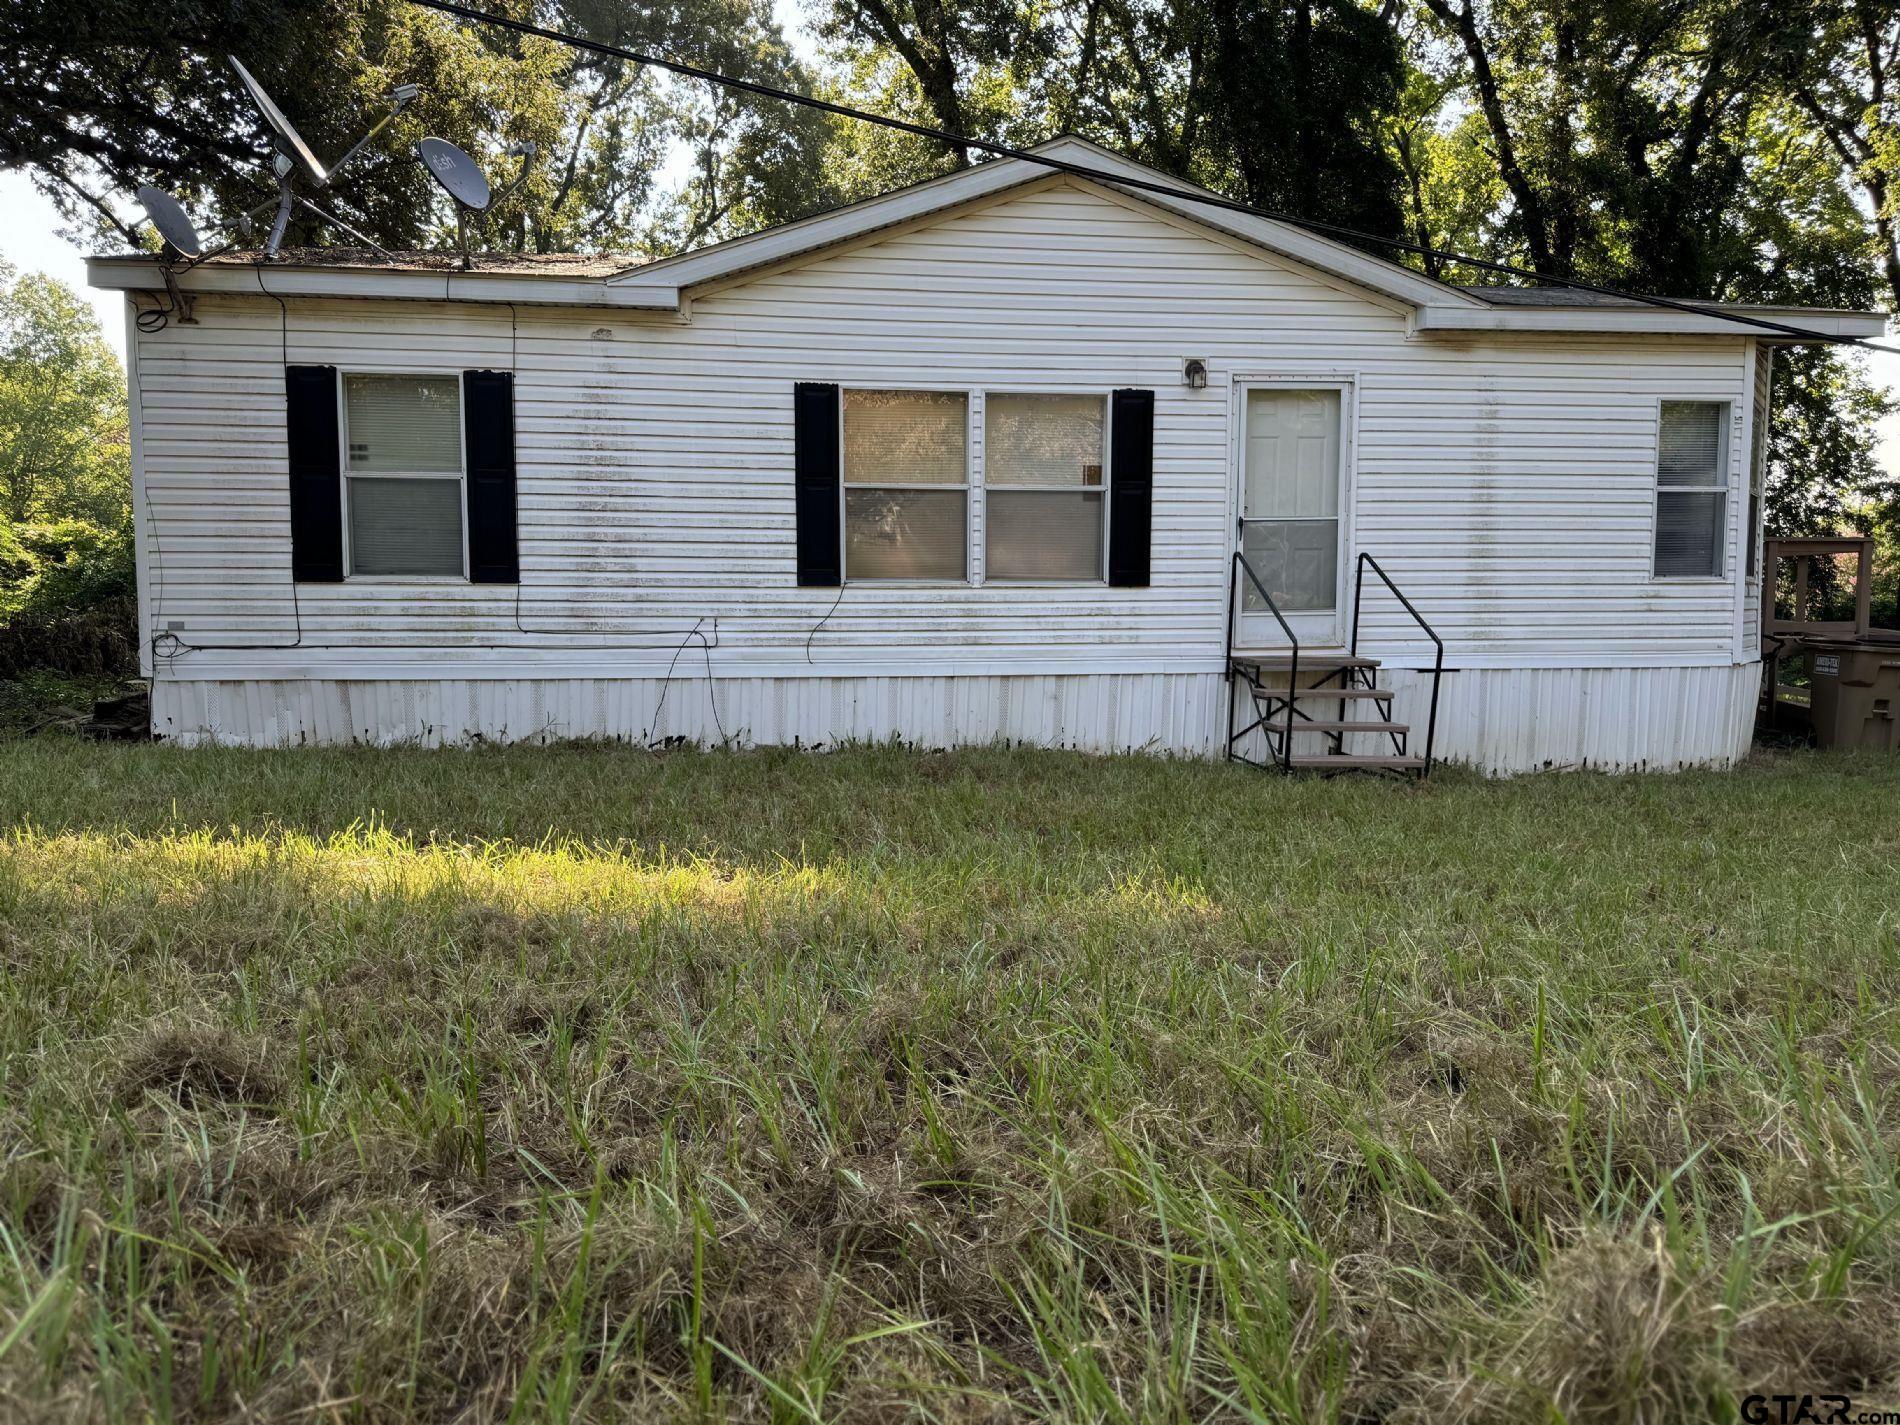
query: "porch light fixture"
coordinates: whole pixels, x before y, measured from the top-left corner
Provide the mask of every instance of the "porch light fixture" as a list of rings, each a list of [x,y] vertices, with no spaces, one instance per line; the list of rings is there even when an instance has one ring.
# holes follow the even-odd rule
[[[1183,375],[1184,383],[1191,389],[1198,390],[1205,389],[1208,382],[1208,374],[1205,361],[1197,358],[1189,358],[1184,362]]]

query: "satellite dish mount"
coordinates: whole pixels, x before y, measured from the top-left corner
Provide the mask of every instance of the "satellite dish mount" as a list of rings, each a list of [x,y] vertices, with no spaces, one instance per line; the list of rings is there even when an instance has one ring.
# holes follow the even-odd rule
[[[479,164],[461,147],[445,139],[431,136],[418,141],[417,156],[424,168],[453,201],[457,220],[458,245],[465,271],[473,266],[468,244],[468,219],[471,214],[484,214],[519,189],[528,177],[536,152],[533,142],[522,142],[510,145],[505,152],[522,158],[521,166],[513,182],[498,194],[493,192]]]
[[[367,130],[334,165],[325,168],[268,93],[234,54],[227,58],[270,133],[275,151],[272,167],[278,186],[276,213],[265,247],[265,257],[274,259],[278,254],[293,206],[301,206],[387,259],[389,254],[369,238],[295,190],[299,178],[319,189],[326,189],[378,133],[392,121],[420,92],[415,84],[399,84],[390,93],[390,110]]]

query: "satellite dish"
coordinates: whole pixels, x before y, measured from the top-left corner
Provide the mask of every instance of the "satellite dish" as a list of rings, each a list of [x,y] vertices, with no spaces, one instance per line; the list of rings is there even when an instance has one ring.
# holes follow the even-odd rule
[[[235,55],[229,55],[229,60],[254,104],[270,129],[280,151],[313,182],[320,186],[327,184],[329,175],[270,96]]]
[[[156,230],[167,244],[186,259],[198,258],[203,253],[203,244],[194,224],[180,203],[168,193],[150,185],[139,187],[136,196]]]
[[[424,137],[417,145],[418,155],[427,171],[460,207],[477,212],[485,211],[491,203],[491,188],[479,165],[466,151],[450,141],[435,137]]]
[[[226,56],[271,133],[276,154],[271,168],[277,184],[276,214],[263,248],[266,258],[277,257],[293,206],[297,204],[387,259],[390,255],[364,234],[294,190],[294,178],[299,174],[319,187],[327,187],[420,92],[416,83],[398,83],[389,94],[390,108],[327,171],[261,85],[235,55]],[[136,195],[165,242],[186,260],[196,261],[204,255],[204,242],[183,207],[166,192],[146,185]],[[252,219],[274,206],[269,201],[213,231],[250,233]],[[477,169],[476,178],[486,203],[487,189]]]

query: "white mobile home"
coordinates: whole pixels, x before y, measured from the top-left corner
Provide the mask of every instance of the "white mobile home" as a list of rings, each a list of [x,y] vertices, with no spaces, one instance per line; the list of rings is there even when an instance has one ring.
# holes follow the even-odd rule
[[[95,258],[92,282],[129,294],[128,330],[140,592],[155,733],[178,741],[272,744],[602,737],[823,745],[893,736],[933,746],[1006,739],[1099,750],[1142,749],[1269,759],[1420,757],[1439,650],[1436,755],[1493,770],[1720,766],[1746,749],[1759,675],[1755,570],[1772,332],[1712,316],[1549,290],[1462,289],[1277,222],[1002,159],[822,216],[649,265],[576,257],[483,258],[298,251],[270,264],[227,255],[178,275],[179,301],[153,258]],[[1745,309],[1828,335],[1878,335],[1877,314]],[[1162,176],[1075,140],[1042,151],[1101,171]],[[1311,691],[1284,696],[1294,648]]]

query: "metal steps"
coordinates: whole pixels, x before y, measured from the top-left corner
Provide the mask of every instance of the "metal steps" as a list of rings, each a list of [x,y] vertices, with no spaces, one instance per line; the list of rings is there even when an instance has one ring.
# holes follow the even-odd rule
[[[1272,589],[1241,549],[1233,550],[1227,608],[1227,757],[1267,770],[1316,772],[1325,775],[1348,771],[1387,772],[1423,780],[1431,771],[1445,643],[1369,551],[1358,551],[1352,588],[1350,641],[1344,647],[1306,648],[1277,604]],[[1411,725],[1393,719],[1394,688],[1378,686],[1379,659],[1359,655],[1360,617],[1369,571],[1435,648],[1429,687],[1429,710],[1422,753],[1413,751]],[[1237,616],[1244,591],[1258,600],[1251,608],[1269,614],[1286,641],[1278,648],[1236,647],[1236,633],[1245,630],[1245,620]],[[1251,705],[1252,719],[1239,726],[1241,704]],[[1237,681],[1246,686],[1245,698],[1232,685]],[[1364,739],[1372,739],[1377,751],[1367,751]],[[1347,738],[1361,739],[1348,751]]]
[[[1428,768],[1427,758],[1410,750],[1411,725],[1392,718],[1393,688],[1377,686],[1378,659],[1326,652],[1291,654],[1241,651],[1230,657],[1230,677],[1244,683],[1255,716],[1230,736],[1229,756],[1268,769],[1313,773],[1382,772],[1422,778]],[[1364,751],[1362,742],[1348,752],[1346,738],[1368,736],[1382,738],[1380,751]],[[1265,757],[1253,756],[1244,748],[1256,734],[1265,745]],[[1290,677],[1298,677],[1300,686],[1288,687]]]

